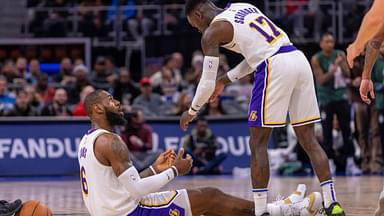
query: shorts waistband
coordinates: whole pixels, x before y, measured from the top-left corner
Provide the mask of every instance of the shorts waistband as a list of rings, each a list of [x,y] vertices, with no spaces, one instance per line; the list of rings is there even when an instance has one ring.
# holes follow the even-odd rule
[[[297,48],[295,46],[291,45],[284,45],[286,46],[281,46],[278,51],[271,56],[271,57],[277,55],[277,54],[286,53],[297,50]]]

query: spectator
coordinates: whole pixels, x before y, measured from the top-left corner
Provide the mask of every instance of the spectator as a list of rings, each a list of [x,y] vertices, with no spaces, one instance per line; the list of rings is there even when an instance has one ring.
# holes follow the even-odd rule
[[[173,105],[178,101],[179,97],[179,90],[181,90],[181,86],[179,82],[176,79],[174,75],[172,70],[167,67],[163,67],[161,70],[161,81],[158,86],[154,87],[154,91],[162,95],[163,100],[166,104]]]
[[[72,67],[73,67],[71,59],[67,58],[63,58],[60,65],[60,73],[54,76],[53,79],[54,82],[59,83],[63,86],[74,83],[76,81],[75,78],[72,73]]]
[[[222,102],[218,99],[213,101],[208,102],[207,106],[206,107],[202,113],[202,115],[206,115],[212,117],[219,117],[225,115],[226,113],[223,108]]]
[[[188,110],[191,104],[192,100],[192,96],[186,93],[182,93],[180,96],[178,101],[176,105],[173,110],[169,113],[167,114],[172,115],[180,116],[184,111]]]
[[[0,76],[0,116],[12,110],[16,102],[14,95],[9,92],[8,91],[8,84],[7,80],[4,76]]]
[[[30,99],[31,106],[35,108],[36,110],[40,112],[44,105],[39,99],[39,95],[36,91],[34,87],[29,85],[27,86],[23,89],[27,92]]]
[[[164,72],[168,72],[166,71],[169,70],[171,71],[172,80],[173,79],[176,81],[177,85],[181,84],[181,80],[182,78],[180,74],[176,74],[173,68],[174,63],[171,63],[175,60],[172,60],[172,56],[166,56],[164,59],[161,69],[153,74],[150,79],[154,88],[158,87],[162,83],[163,79]]]
[[[153,151],[152,129],[149,125],[145,123],[144,114],[141,110],[134,110],[127,119],[128,119],[128,123],[126,125],[124,130],[121,134],[122,139],[124,140],[127,146],[130,151],[130,158],[135,166],[138,170],[142,170],[146,168],[152,164],[156,159],[160,153],[159,151]]]
[[[73,116],[87,116],[87,114],[84,105],[84,101],[86,97],[87,96],[95,90],[92,86],[88,85],[83,88],[80,94],[80,102],[77,104],[75,106],[73,110]]]
[[[321,38],[320,43],[321,51],[317,53],[313,56],[311,61],[315,76],[317,85],[318,98],[320,105],[324,138],[323,147],[330,160],[330,166],[331,170],[335,170],[335,162],[334,164],[335,154],[333,149],[332,134],[332,129],[333,115],[336,114],[342,132],[344,145],[343,146],[343,153],[347,156],[346,174],[356,175],[361,174],[361,170],[355,165],[354,159],[355,149],[353,144],[350,126],[350,112],[351,108],[348,99],[345,80],[349,75],[350,72],[346,60],[345,55],[342,51],[334,49],[335,41],[334,36],[330,33],[325,33]]]
[[[39,60],[35,59],[32,59],[29,64],[29,73],[27,73],[26,78],[27,82],[34,85],[36,84],[39,76],[41,72],[40,68],[40,64]]]
[[[121,68],[120,70],[119,79],[116,81],[113,93],[115,99],[119,101],[123,101],[123,100],[127,102],[127,104],[132,104],[133,100],[140,94],[140,90],[136,83],[135,83],[131,80],[130,73],[127,68]]]
[[[249,103],[251,96],[253,87],[252,83],[252,78],[253,74],[250,74],[237,81],[225,88],[225,91],[223,95],[230,96],[228,97],[234,98],[235,102],[239,104],[241,108],[245,111],[248,109]]]
[[[119,74],[119,68],[116,67],[115,61],[113,57],[109,56],[105,58],[106,60],[106,67],[108,74],[120,75]]]
[[[91,84],[97,89],[103,89],[107,91],[109,91],[110,88],[112,84],[113,84],[117,77],[115,74],[112,74],[107,71],[106,62],[106,61],[105,57],[103,57],[99,56],[96,60],[94,68],[94,71],[91,76]]]
[[[13,61],[11,60],[6,60],[5,64],[4,65],[1,70],[1,74],[5,76],[9,84],[10,82],[12,85],[17,78],[21,78],[18,73],[17,69]]]
[[[54,97],[52,103],[49,104],[43,108],[41,115],[44,116],[72,116],[72,114],[67,103],[67,101],[68,99],[66,90],[63,88],[59,88],[57,89],[56,89]]]
[[[164,113],[163,106],[163,102],[161,99],[160,95],[157,94],[152,92],[152,88],[150,79],[148,77],[144,77],[140,82],[141,89],[141,93],[138,97],[134,99],[133,104],[133,106],[139,107],[139,108],[143,109],[145,116],[152,116],[161,115]]]
[[[377,60],[373,68],[372,76],[373,84],[374,82],[375,96],[375,105],[379,113],[379,122],[382,146],[384,143],[384,44],[382,44],[380,50],[380,55]],[[384,147],[382,147],[381,152],[376,152],[377,155],[382,154],[383,148]],[[376,150],[379,151],[379,148]]]
[[[76,104],[80,101],[80,97],[79,92],[81,92],[86,86],[90,85],[89,76],[89,72],[88,68],[84,65],[80,64],[80,65],[75,66],[73,70],[73,74],[75,78],[75,83],[70,83],[70,85],[65,86],[66,89],[69,97],[68,99],[68,103],[71,104]]]
[[[39,75],[38,80],[38,81],[35,87],[35,91],[37,94],[37,98],[40,103],[45,105],[51,102],[54,96],[55,92],[54,88],[50,87],[48,81],[48,75],[44,73],[43,73]]]
[[[195,51],[192,56],[192,60],[191,65],[192,65],[191,69],[189,69],[185,75],[185,78],[184,78],[187,83],[189,87],[190,88],[194,88],[190,90],[194,93],[194,89],[197,85],[199,81],[202,71],[204,57],[201,51]]]
[[[220,174],[222,169],[219,165],[226,159],[226,155],[222,153],[216,156],[216,152],[218,145],[216,138],[212,131],[208,127],[208,123],[204,118],[200,118],[196,121],[196,125],[194,129],[192,129],[191,134],[187,135],[183,138],[183,145],[187,153],[191,155],[193,159],[193,163],[192,174]]]
[[[174,71],[175,77],[178,82],[181,82],[182,80],[182,70],[184,62],[184,58],[181,52],[175,52],[171,54],[171,58],[169,62],[168,63],[168,67]]]
[[[21,78],[26,78],[27,74],[27,59],[23,57],[18,57],[16,61],[16,66],[15,64],[18,73],[18,77]]]
[[[7,116],[38,116],[39,113],[38,112],[31,104],[31,99],[29,95],[26,91],[22,90],[17,93],[16,102],[16,104],[14,108],[8,113],[7,112]]]
[[[358,139],[361,150],[362,161],[361,166],[363,173],[372,173],[376,174],[382,172],[383,159],[382,156],[382,148],[380,131],[379,122],[379,116],[378,111],[374,103],[369,104],[364,103],[361,99],[359,91],[362,75],[364,64],[364,58],[365,57],[361,56],[355,59],[353,68],[351,71],[351,76],[352,80],[351,85],[351,98],[354,104],[355,111],[356,123],[358,135]]]

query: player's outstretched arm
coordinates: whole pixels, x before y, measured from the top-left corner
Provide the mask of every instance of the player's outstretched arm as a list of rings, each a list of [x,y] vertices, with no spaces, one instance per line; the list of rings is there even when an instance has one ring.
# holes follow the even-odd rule
[[[381,29],[384,27],[384,20],[383,16],[384,12],[384,0],[375,0],[371,8],[364,17],[357,36],[355,41],[348,47],[347,52],[347,58],[349,66],[352,67],[354,58],[361,54],[364,49],[365,44]]]
[[[138,172],[131,162],[128,155],[128,148],[118,135],[112,134],[102,134],[97,139],[95,143],[95,154],[97,159],[103,164],[107,166],[111,166],[116,176],[124,188],[135,198],[139,199],[150,193],[157,192],[165,185],[175,178],[179,173],[184,174],[189,170],[192,163],[186,159],[181,159],[175,162],[175,165],[160,173],[155,175],[144,178],[141,178]]]
[[[180,125],[181,129],[186,130],[189,124],[195,117],[199,111],[208,101],[214,91],[217,75],[219,64],[219,48],[221,44],[227,43],[231,41],[233,37],[233,29],[232,25],[228,22],[223,21],[219,21],[213,23],[204,31],[201,42],[203,53],[204,51],[203,71],[194,97],[190,108],[188,111],[183,113],[180,120]]]

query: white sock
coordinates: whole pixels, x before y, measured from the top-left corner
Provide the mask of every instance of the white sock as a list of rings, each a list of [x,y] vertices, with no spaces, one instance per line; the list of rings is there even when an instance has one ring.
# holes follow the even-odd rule
[[[336,197],[336,193],[335,192],[333,180],[328,180],[321,183],[320,184],[320,185],[322,189],[323,197],[324,201],[324,205],[327,209],[332,203],[337,201]]]
[[[268,189],[264,188],[265,189],[252,189],[253,193],[255,208],[255,214],[256,216],[261,215],[266,212],[267,212],[267,197]]]

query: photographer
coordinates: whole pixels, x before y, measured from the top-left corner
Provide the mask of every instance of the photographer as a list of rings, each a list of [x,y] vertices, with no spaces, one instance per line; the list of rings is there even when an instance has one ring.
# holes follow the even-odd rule
[[[220,164],[225,160],[226,156],[223,152],[222,154],[216,155],[216,152],[218,145],[216,138],[212,131],[208,128],[208,124],[206,119],[200,117],[196,122],[196,127],[192,130],[191,134],[187,135],[183,138],[183,146],[186,150],[187,153],[191,155],[193,159],[193,163],[192,174],[221,174],[221,169]]]
[[[142,111],[135,108],[131,113],[126,114],[127,123],[123,131],[122,130],[121,136],[125,143],[126,143],[131,154],[130,157],[134,164],[137,169],[141,170],[151,165],[156,159],[160,153],[159,151],[153,151],[152,129],[149,125],[145,123],[144,115]]]

